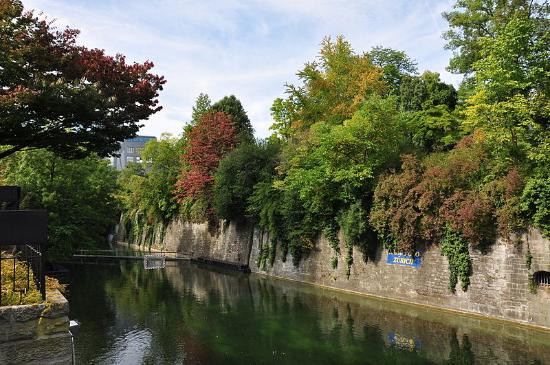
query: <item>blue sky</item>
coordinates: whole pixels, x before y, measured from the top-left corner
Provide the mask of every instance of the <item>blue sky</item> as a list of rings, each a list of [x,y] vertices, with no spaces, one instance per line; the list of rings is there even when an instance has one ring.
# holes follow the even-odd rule
[[[164,109],[145,122],[140,134],[159,136],[163,131],[178,135],[190,117],[194,101],[200,92],[207,92],[214,102],[225,95],[234,94],[241,100],[259,137],[267,137],[271,125],[270,106],[276,97],[284,96],[285,82],[296,82],[295,74],[304,64],[317,56],[319,44],[324,36],[344,35],[357,52],[368,51],[372,46],[381,45],[404,51],[418,62],[419,70],[431,70],[441,73],[442,79],[456,85],[461,78],[444,71],[451,53],[443,49],[445,42],[441,36],[447,25],[440,13],[451,8],[453,1],[425,0],[349,0],[233,0],[221,1],[199,0],[192,1],[160,0],[156,1],[126,0],[23,0],[26,8],[41,11],[50,19],[55,19],[58,27],[70,26],[81,30],[80,43],[89,47],[105,49],[109,54],[122,53],[131,61],[153,60],[156,73],[164,75],[168,81],[159,99]]]

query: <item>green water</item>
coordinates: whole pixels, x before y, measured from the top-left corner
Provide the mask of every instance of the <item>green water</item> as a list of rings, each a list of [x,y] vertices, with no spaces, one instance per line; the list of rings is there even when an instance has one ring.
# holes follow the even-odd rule
[[[378,364],[550,364],[550,334],[501,322],[485,320],[419,307],[372,299],[253,274],[244,274],[186,263],[169,263],[165,269],[145,270],[140,262],[111,265],[76,265],[71,268],[73,272],[69,294],[71,317],[83,323],[75,340],[77,364]]]

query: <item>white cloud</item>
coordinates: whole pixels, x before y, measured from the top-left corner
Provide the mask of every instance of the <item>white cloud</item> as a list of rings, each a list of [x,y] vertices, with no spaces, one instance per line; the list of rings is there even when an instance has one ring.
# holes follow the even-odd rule
[[[59,26],[68,25],[82,30],[80,42],[90,47],[104,48],[108,53],[123,53],[132,61],[152,60],[156,66],[154,71],[165,76],[168,81],[160,97],[164,109],[147,120],[140,133],[160,136],[161,132],[180,133],[184,123],[190,119],[191,109],[197,94],[207,92],[214,101],[228,94],[235,94],[243,103],[259,136],[266,136],[271,123],[270,106],[273,99],[284,94],[284,83],[296,81],[295,73],[302,65],[316,56],[320,42],[325,35],[344,34],[357,51],[365,51],[377,44],[403,50],[418,61],[420,69],[438,71],[447,82],[457,83],[458,77],[444,71],[450,54],[443,49],[441,33],[446,24],[439,14],[451,6],[446,0],[427,1],[325,0],[272,0],[186,1],[166,0],[162,1],[98,0],[92,2],[63,0],[29,0],[24,2],[26,7],[42,10],[50,18],[56,18]]]

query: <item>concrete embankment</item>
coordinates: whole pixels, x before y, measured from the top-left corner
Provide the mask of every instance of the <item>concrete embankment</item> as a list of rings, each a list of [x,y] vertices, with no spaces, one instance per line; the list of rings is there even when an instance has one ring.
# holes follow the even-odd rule
[[[72,347],[71,336],[69,332],[69,306],[67,301],[59,291],[55,290],[47,293],[47,299],[46,303],[27,305],[8,306],[0,307],[0,364],[72,364]]]

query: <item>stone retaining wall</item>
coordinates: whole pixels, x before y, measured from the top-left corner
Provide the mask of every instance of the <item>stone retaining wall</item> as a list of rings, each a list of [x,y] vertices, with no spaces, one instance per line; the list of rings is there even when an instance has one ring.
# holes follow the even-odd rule
[[[175,219],[166,226],[162,235],[160,229],[157,229],[151,242],[145,234],[134,244],[155,249],[162,249],[166,251],[176,251],[185,255],[189,255],[192,259],[203,258],[242,265],[248,265],[249,256],[252,243],[253,227],[248,221],[219,221],[215,224],[203,223],[192,223],[179,219]],[[119,241],[127,242],[127,234],[123,226],[119,225],[117,236]]]
[[[47,303],[38,304],[0,307],[0,364],[72,364],[72,349],[71,336],[69,332],[69,320],[68,316],[69,308],[68,302],[58,290],[47,292]]]

